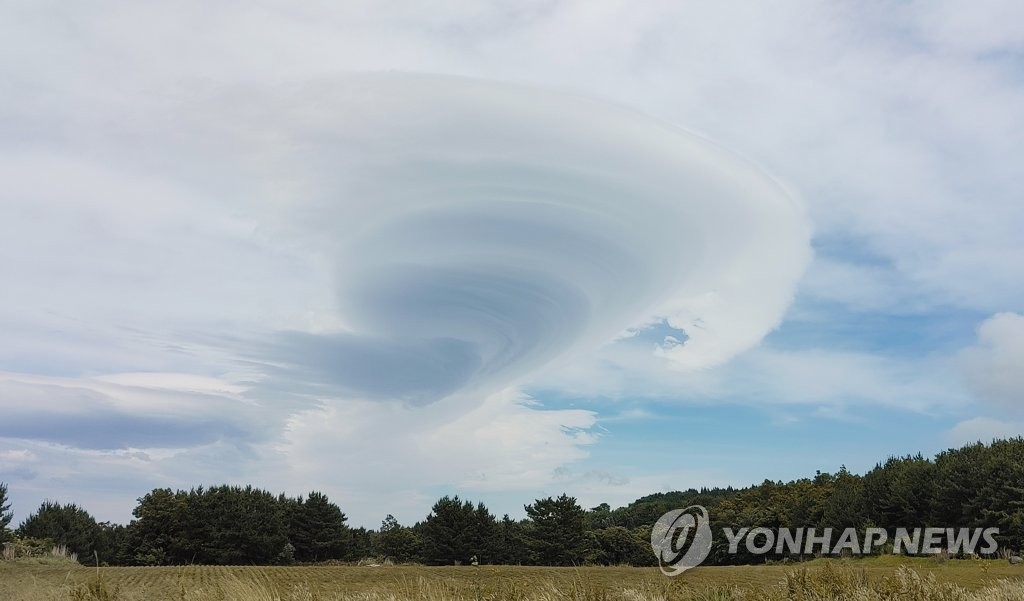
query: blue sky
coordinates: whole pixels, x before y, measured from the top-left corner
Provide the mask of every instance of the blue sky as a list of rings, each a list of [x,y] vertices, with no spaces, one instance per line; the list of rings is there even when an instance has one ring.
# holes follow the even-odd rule
[[[861,472],[891,454],[931,453],[967,442],[1024,433],[1024,106],[1022,6],[1013,2],[885,2],[872,5],[642,2],[575,0],[419,3],[398,1],[219,4],[13,2],[0,7],[0,470],[20,520],[44,499],[79,502],[100,519],[126,522],[136,499],[154,487],[246,483],[293,494],[322,489],[359,525],[375,526],[390,512],[407,524],[422,518],[439,495],[456,493],[517,517],[534,497],[569,492],[586,505],[621,505],[650,492],[798,477],[845,466]]]

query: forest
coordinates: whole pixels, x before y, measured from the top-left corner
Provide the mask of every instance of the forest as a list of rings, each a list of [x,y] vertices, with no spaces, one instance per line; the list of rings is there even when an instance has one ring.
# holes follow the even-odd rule
[[[189,490],[155,489],[139,499],[129,524],[98,522],[82,506],[45,501],[15,528],[6,484],[0,483],[0,539],[8,556],[49,552],[54,546],[63,547],[86,564],[149,566],[202,564],[217,565],[281,565],[368,560],[432,565],[479,564],[567,566],[574,565],[656,565],[649,541],[651,525],[666,511],[698,504],[709,509],[713,529],[751,527],[885,528],[946,527],[999,527],[999,548],[1019,551],[1024,545],[1024,437],[946,450],[929,459],[921,455],[888,458],[861,476],[844,468],[787,482],[769,480],[744,488],[705,488],[653,494],[616,509],[604,504],[586,509],[568,494],[538,499],[524,505],[524,518],[496,517],[484,504],[449,495],[438,499],[423,520],[404,526],[389,514],[377,529],[349,526],[341,505],[319,492],[293,497],[250,486],[197,487]],[[718,537],[706,564],[759,563],[806,558],[726,553],[726,542]]]

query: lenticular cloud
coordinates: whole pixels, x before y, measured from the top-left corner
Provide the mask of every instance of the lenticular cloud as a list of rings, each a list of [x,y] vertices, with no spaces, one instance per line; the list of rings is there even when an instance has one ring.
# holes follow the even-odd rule
[[[274,218],[265,229],[314,249],[332,268],[339,326],[331,331],[281,333],[255,349],[272,381],[300,381],[333,394],[392,399],[421,405],[457,394],[482,394],[518,382],[540,368],[611,341],[629,329],[664,323],[686,332],[685,343],[662,347],[657,352],[683,368],[714,365],[753,345],[779,322],[808,258],[808,226],[800,205],[766,174],[706,140],[629,110],[566,93],[448,77],[391,74],[362,76],[266,94],[241,94],[229,113],[218,112],[207,126],[202,152],[233,152],[251,199],[261,199]]]

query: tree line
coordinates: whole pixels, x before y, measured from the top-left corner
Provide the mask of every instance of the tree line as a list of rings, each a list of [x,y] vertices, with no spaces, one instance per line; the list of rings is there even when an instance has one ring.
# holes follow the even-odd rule
[[[613,510],[607,503],[586,510],[572,496],[547,497],[526,505],[524,519],[498,518],[483,504],[448,495],[438,500],[424,520],[404,526],[389,514],[377,530],[350,527],[341,508],[319,491],[294,498],[251,487],[219,486],[187,490],[156,489],[139,499],[130,524],[99,523],[80,506],[47,501],[12,531],[6,485],[0,483],[0,541],[31,548],[63,545],[85,562],[99,561],[109,565],[180,565],[184,564],[257,565],[360,560],[365,558],[430,564],[613,565],[657,565],[649,545],[650,528],[664,512],[697,504],[709,509],[714,533],[726,527],[886,529],[928,527],[997,527],[999,547],[1015,550],[1024,548],[1024,437],[948,449],[929,459],[919,455],[889,458],[861,476],[845,469],[786,482],[768,480],[749,488],[708,488],[653,494]],[[759,563],[779,556],[726,553],[726,541],[717,536],[707,564]]]

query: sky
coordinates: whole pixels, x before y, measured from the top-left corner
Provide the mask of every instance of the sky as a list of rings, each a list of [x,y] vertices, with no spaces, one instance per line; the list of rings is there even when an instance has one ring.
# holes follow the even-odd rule
[[[137,498],[154,488],[247,483],[293,495],[323,490],[357,525],[376,527],[389,512],[407,525],[423,518],[440,495],[457,494],[518,518],[532,499],[569,492],[585,506],[622,505],[652,492],[790,479],[845,467],[861,473],[887,457],[1024,434],[1024,29],[1020,2],[633,2],[604,0],[256,2],[66,2],[0,0],[0,471],[20,521],[45,499],[78,503],[99,519],[127,523]]]

